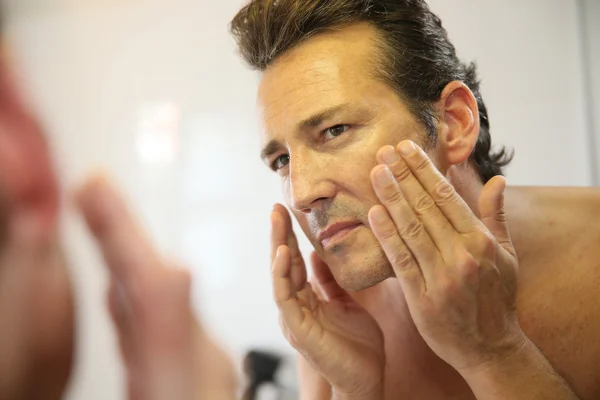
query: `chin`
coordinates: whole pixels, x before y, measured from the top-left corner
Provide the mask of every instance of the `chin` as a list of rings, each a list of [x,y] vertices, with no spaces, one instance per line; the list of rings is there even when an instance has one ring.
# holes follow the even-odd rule
[[[369,236],[365,235],[361,238],[357,237],[354,243],[350,243],[339,246],[334,251],[330,251],[326,254],[325,259],[331,270],[338,284],[344,289],[348,291],[359,291],[364,290],[376,285],[389,278],[395,276],[392,268],[379,243],[371,233]]]

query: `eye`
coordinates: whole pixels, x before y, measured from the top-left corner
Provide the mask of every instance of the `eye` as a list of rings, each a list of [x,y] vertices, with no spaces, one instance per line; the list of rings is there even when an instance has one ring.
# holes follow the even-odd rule
[[[289,155],[284,154],[276,158],[273,162],[271,166],[271,167],[274,171],[278,171],[283,168],[289,164]]]
[[[341,124],[340,125],[336,125],[323,131],[322,135],[324,135],[326,140],[330,140],[344,133],[349,130],[349,125],[345,125]]]

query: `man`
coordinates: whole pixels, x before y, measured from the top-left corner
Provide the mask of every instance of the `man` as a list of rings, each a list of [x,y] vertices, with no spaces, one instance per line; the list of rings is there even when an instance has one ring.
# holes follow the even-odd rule
[[[277,0],[253,0],[239,12],[230,25],[244,59],[263,74],[258,95],[265,132],[262,159],[281,176],[286,202],[315,249],[311,259],[315,279],[309,284],[287,209],[277,204],[272,215],[273,288],[284,334],[300,354],[301,385],[304,399],[350,399],[600,399],[600,312],[600,291],[600,226],[588,224],[600,215],[600,192],[590,189],[512,188],[506,191],[501,171],[511,158],[503,151],[491,152],[490,126],[473,65],[461,63],[440,22],[423,0]]]
[[[57,222],[59,214],[59,189],[44,135],[37,121],[28,111],[19,95],[5,59],[6,53],[0,48],[0,174],[0,326],[0,400],[29,399],[60,399],[69,380],[74,352],[74,303],[66,262],[57,239]],[[169,265],[156,253],[116,191],[103,178],[92,178],[77,191],[77,203],[104,255],[110,276],[109,308],[116,327],[123,359],[126,367],[129,399],[235,399],[235,375],[232,366],[223,352],[197,323],[190,305],[190,277],[187,271]]]

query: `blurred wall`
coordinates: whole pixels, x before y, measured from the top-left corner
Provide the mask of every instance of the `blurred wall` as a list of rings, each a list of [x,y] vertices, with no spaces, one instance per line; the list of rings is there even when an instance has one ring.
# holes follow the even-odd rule
[[[115,177],[163,251],[174,255],[195,270],[196,306],[218,337],[227,343],[232,353],[238,355],[252,345],[290,351],[278,330],[276,311],[271,301],[268,254],[268,216],[272,203],[281,200],[278,177],[267,170],[259,160],[258,125],[255,109],[255,93],[259,78],[239,61],[226,25],[243,1],[239,0],[9,0],[8,32],[27,87],[50,132],[66,188],[74,184],[91,169],[100,168]],[[581,47],[575,0],[484,1],[478,0],[431,1],[432,8],[439,12],[462,57],[479,61],[483,94],[489,108],[494,142],[514,147],[517,156],[507,172],[510,184],[589,185],[591,174],[587,143]],[[69,399],[102,400],[123,398],[121,370],[111,327],[104,308],[105,275],[97,255],[76,217],[69,215],[64,221],[79,304],[79,351],[76,373]],[[304,239],[302,248],[310,248]]]
[[[580,4],[581,16],[583,24],[582,35],[585,53],[584,62],[584,72],[586,75],[587,95],[589,118],[590,145],[596,149],[592,148],[590,154],[595,157],[592,160],[592,167],[595,168],[594,181],[594,185],[600,185],[600,1],[596,0],[580,0]]]

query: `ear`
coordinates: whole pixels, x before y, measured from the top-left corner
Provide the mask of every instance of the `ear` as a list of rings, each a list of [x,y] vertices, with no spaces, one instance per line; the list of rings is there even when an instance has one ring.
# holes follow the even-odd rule
[[[480,129],[478,108],[476,99],[471,91],[463,82],[457,81],[452,81],[445,87],[437,104],[440,116],[438,130],[438,143],[442,151],[440,155],[445,158],[445,162],[450,166],[460,164],[466,161],[472,152],[476,144]]]

